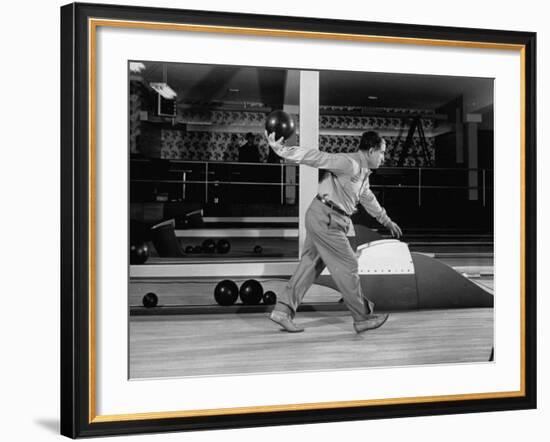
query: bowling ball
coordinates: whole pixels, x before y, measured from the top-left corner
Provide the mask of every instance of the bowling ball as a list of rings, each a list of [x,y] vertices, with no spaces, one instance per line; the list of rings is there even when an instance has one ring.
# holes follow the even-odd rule
[[[256,245],[253,250],[255,254],[260,254],[264,251],[263,250],[262,246],[258,245]]]
[[[272,291],[266,291],[263,295],[262,299],[264,304],[268,305],[272,305],[276,303],[277,299],[277,298],[276,294]]]
[[[185,253],[188,254],[193,254],[194,252],[194,247],[190,245],[185,248]]]
[[[196,245],[193,249],[193,253],[201,253],[202,251],[202,247],[200,245]]]
[[[224,254],[229,252],[231,247],[230,243],[229,241],[225,239],[222,239],[217,242],[216,248],[218,252],[219,253]]]
[[[149,250],[146,242],[136,242],[131,244],[130,249],[130,264],[142,264],[146,262],[149,256]]]
[[[237,284],[230,280],[221,280],[216,286],[214,292],[214,297],[218,305],[227,306],[231,305],[235,303],[237,299],[239,294],[239,290]]]
[[[253,279],[245,281],[241,286],[239,292],[240,297],[243,304],[250,305],[256,305],[260,303],[262,299],[263,293],[263,288],[261,284],[257,281]]]
[[[205,253],[214,253],[216,249],[216,244],[214,240],[210,239],[207,239],[202,242],[202,251]]]
[[[145,307],[148,308],[156,307],[158,303],[158,297],[155,293],[151,292],[150,292],[143,296],[142,302]]]
[[[283,137],[285,140],[289,138],[294,134],[295,130],[295,124],[293,118],[287,113],[281,110],[277,110],[272,112],[267,116],[265,124],[265,128],[268,134],[275,132],[275,141]]]

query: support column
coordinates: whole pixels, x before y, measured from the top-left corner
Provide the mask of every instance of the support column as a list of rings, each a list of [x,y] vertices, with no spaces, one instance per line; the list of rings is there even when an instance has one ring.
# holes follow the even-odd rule
[[[465,126],[467,146],[467,166],[471,169],[478,169],[479,164],[478,159],[478,124],[481,120],[481,115],[475,114],[467,114],[465,120]],[[468,199],[475,201],[479,199],[479,192],[478,188],[479,184],[478,170],[472,170],[468,172],[468,186],[477,188],[470,188],[468,192]]]
[[[300,71],[300,117],[299,138],[301,146],[313,149],[319,149],[319,72],[313,71]],[[316,195],[318,183],[318,170],[312,167],[300,165],[299,193],[299,250],[301,255],[305,238],[305,214],[312,200]]]
[[[300,71],[296,70],[288,70],[285,85],[285,92],[283,110],[288,113],[295,115],[300,113],[299,101],[300,87]],[[296,185],[297,168],[293,166],[287,166],[285,172],[285,183],[292,185],[286,186],[285,185],[283,199],[286,204],[294,204],[298,197]],[[286,142],[287,145],[295,145],[299,143],[295,132]]]
[[[456,158],[457,165],[460,165],[464,163],[464,136],[462,112],[461,108],[457,107],[455,111],[456,132],[455,133]]]

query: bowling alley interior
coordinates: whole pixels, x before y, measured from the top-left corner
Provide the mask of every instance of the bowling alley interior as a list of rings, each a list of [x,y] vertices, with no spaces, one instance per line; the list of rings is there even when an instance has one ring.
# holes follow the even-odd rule
[[[357,369],[435,364],[490,363],[497,357],[494,341],[493,167],[494,139],[493,79],[404,73],[307,70],[272,67],[213,65],[137,60],[128,62],[128,249],[129,377],[133,379]],[[269,148],[265,135],[266,128],[285,130],[285,143],[335,154],[356,151],[364,131],[375,131],[387,142],[383,165],[369,176],[370,187],[383,207],[404,233],[398,241],[358,204],[349,238],[358,258],[361,285],[366,297],[375,301],[377,310],[390,314],[385,326],[359,334],[353,331],[351,317],[326,268],[306,294],[294,320],[305,327],[305,333],[287,334],[266,318],[298,265],[305,239],[305,212],[317,193],[317,184],[327,171],[284,160]]]

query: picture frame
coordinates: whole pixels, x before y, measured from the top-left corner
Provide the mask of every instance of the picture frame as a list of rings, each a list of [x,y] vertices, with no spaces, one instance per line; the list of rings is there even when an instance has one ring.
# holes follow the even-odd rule
[[[364,22],[170,9],[72,3],[61,8],[61,433],[71,438],[125,434],[297,424],[536,408],[536,86],[536,37],[535,33],[386,23]],[[390,397],[270,404],[268,399],[260,405],[186,408],[181,410],[103,413],[97,408],[102,386],[97,377],[97,363],[108,364],[98,345],[98,303],[97,292],[103,283],[97,276],[99,247],[105,247],[96,231],[100,193],[96,190],[104,171],[98,169],[97,147],[99,143],[96,68],[104,43],[98,40],[99,29],[145,29],[153,33],[193,33],[208,36],[213,42],[222,35],[306,41],[315,41],[322,45],[336,43],[390,45],[405,47],[433,47],[450,51],[458,48],[503,52],[519,57],[519,110],[517,153],[519,160],[519,200],[517,206],[519,255],[514,257],[520,286],[504,288],[519,308],[514,317],[518,334],[517,353],[518,388],[510,390],[418,395],[397,394]]]

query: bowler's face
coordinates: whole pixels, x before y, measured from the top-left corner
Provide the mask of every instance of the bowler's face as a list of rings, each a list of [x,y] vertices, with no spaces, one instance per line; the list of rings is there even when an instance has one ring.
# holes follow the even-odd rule
[[[383,163],[386,149],[386,145],[385,141],[382,141],[380,149],[376,149],[372,148],[368,150],[367,157],[367,161],[369,169],[376,169],[380,167]]]

